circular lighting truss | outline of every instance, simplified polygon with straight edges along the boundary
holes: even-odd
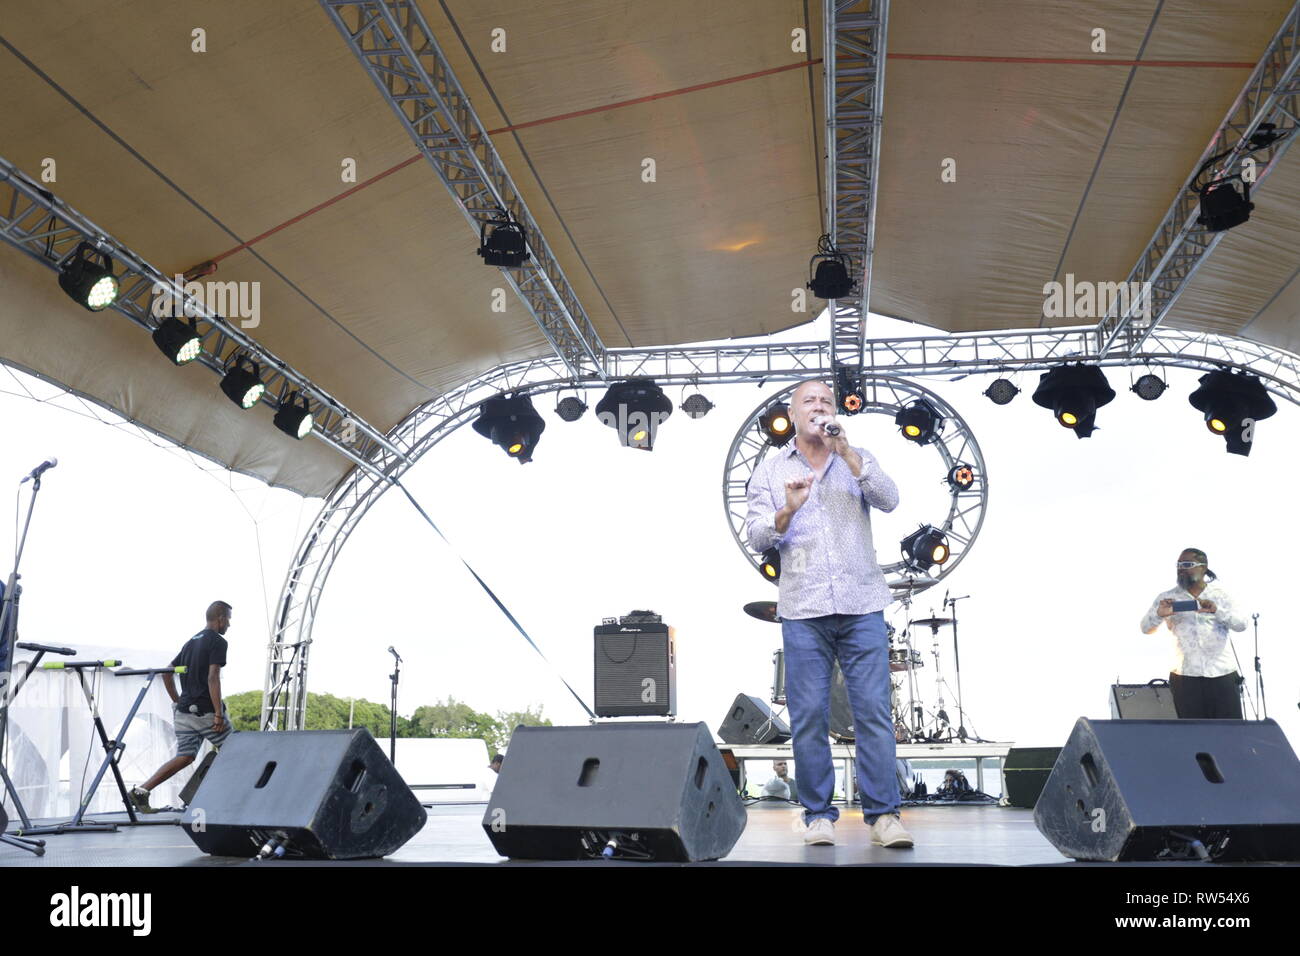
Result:
[[[861,389],[865,399],[861,414],[887,415],[891,423],[903,408],[919,400],[927,401],[944,419],[929,448],[939,457],[934,469],[936,482],[946,483],[951,497],[948,513],[941,523],[935,515],[914,515],[916,522],[928,522],[946,537],[951,554],[945,563],[932,570],[930,576],[936,584],[955,569],[972,545],[982,525],[988,497],[987,473],[984,460],[972,431],[951,405],[934,393],[909,380],[890,377],[864,378]],[[723,502],[733,537],[748,562],[762,575],[764,557],[752,551],[745,541],[748,481],[761,462],[775,449],[759,420],[775,403],[788,401],[797,384],[766,398],[747,416],[730,445],[723,475]],[[907,569],[897,542],[879,543],[882,553],[887,548],[900,554],[898,559],[881,567],[890,585],[916,575]],[[962,480],[970,473],[970,483],[949,479],[960,471]],[[915,585],[914,595],[934,585]]]

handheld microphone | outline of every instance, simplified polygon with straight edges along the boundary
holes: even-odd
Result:
[[[400,656],[391,645],[388,650],[395,658],[399,662],[402,660]]]
[[[20,483],[25,483],[30,480],[37,479],[45,472],[57,466],[58,462],[57,458],[52,456],[44,461],[30,472]]]
[[[948,606],[949,602],[949,594],[950,592],[946,589],[943,603],[942,607],[946,610]]]
[[[830,437],[837,437],[842,433],[842,428],[839,424],[823,419],[817,419],[816,424],[823,429],[824,433]]]

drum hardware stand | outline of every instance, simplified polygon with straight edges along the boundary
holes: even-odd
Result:
[[[119,665],[121,661],[83,661],[63,663],[46,663],[45,669],[74,670],[91,709],[94,726],[105,752],[105,756],[74,817],[70,822],[34,828],[26,832],[38,834],[48,834],[74,832],[116,832],[119,824],[88,822],[84,820],[87,809],[106,773],[111,769],[131,825],[175,825],[175,820],[143,821],[139,819],[119,768],[120,758],[125,749],[124,738],[156,676],[169,673],[183,674],[187,670],[184,666],[138,669],[123,668],[113,672],[115,676],[145,676],[146,680],[140,689],[123,723],[117,739],[110,740],[99,712],[97,703],[86,681],[85,671]]]
[[[903,629],[902,641],[907,653],[906,668],[908,691],[908,712],[903,724],[906,734],[907,742],[922,742],[926,740],[924,729],[924,709],[919,700],[915,660],[919,656],[912,645],[910,611],[915,584],[909,579],[907,588],[903,590],[898,599],[908,617],[908,626]]]
[[[959,720],[957,735],[960,742],[965,743],[969,737],[965,725],[965,717],[963,704],[958,636],[958,624],[956,606],[957,601],[967,599],[971,596],[967,595],[956,598],[947,598],[946,603],[952,614],[952,621],[954,637],[954,655],[957,680],[957,704]]]

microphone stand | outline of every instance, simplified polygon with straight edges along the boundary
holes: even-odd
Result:
[[[9,706],[16,688],[9,687],[12,676],[18,618],[18,602],[21,591],[19,568],[37,496],[41,487],[41,479],[38,473],[33,478],[33,488],[28,510],[16,551],[14,566],[5,586],[0,612],[0,668],[7,676],[0,688],[0,776],[3,782],[3,790],[7,793],[20,817],[24,830],[31,829],[31,824],[17,790],[5,769],[3,757],[6,742]],[[0,827],[0,841],[28,851],[38,856],[43,855],[44,841],[12,837],[3,833],[4,827]],[[0,795],[0,817],[4,818],[7,827],[7,816],[3,810],[3,795]]]
[[[1252,613],[1254,629],[1254,664],[1256,680],[1256,692],[1257,700],[1262,711],[1262,719],[1267,719],[1267,710],[1262,673],[1261,659],[1259,654],[1258,631],[1258,613]]]
[[[954,633],[954,660],[957,679],[957,703],[959,718],[959,724],[957,733],[959,742],[965,743],[968,736],[964,723],[965,719],[963,704],[958,635],[958,626],[956,606],[957,601],[968,598],[969,595],[957,598],[948,598],[947,603],[952,612]]]
[[[390,731],[390,761],[395,767],[395,745],[397,733],[397,697],[401,659],[397,652],[390,647],[389,650],[395,658],[394,671],[390,676],[391,684]]]

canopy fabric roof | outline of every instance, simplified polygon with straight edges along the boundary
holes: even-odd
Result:
[[[490,308],[501,274],[480,264],[466,222],[318,4],[305,0],[101,4],[72,0],[8,0],[0,30],[0,153],[33,177],[55,158],[58,196],[170,274],[216,259],[215,281],[260,281],[261,323],[249,333],[378,427],[389,429],[421,403],[499,364],[549,352],[532,318],[512,295],[504,315]],[[421,9],[607,347],[648,346],[768,334],[809,320],[790,306],[823,226],[821,11],[816,0],[747,0],[743,3],[420,0]],[[1039,327],[1046,281],[1124,279],[1289,8],[1289,0],[1101,0],[1071,4],[913,0],[892,4],[871,309],[952,331]],[[0,249],[0,358],[62,384],[237,470],[310,495],[325,495],[353,465],[322,442],[286,440],[262,412],[241,413],[221,395],[210,373],[167,366],[145,334],[117,314],[85,312],[61,294],[52,274],[8,246]],[[1251,223],[1226,235],[1167,321],[1299,350],[1300,168],[1283,160],[1257,195]],[[807,30],[808,52],[791,50],[791,30]],[[1106,53],[1090,52],[1093,29],[1106,30]],[[341,181],[342,162],[356,160],[358,184]],[[195,27],[206,30],[207,53],[190,50]],[[940,181],[943,160],[956,161],[956,182]],[[507,51],[492,52],[493,29],[505,29]],[[643,160],[655,160],[655,182],[643,181]]]

